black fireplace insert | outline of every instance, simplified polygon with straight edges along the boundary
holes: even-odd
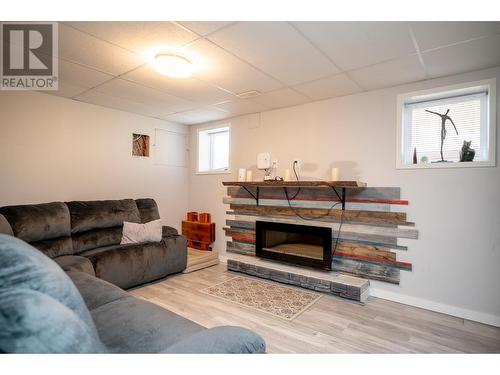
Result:
[[[332,228],[261,221],[256,221],[256,255],[263,258],[278,260],[293,264],[328,270],[331,270],[332,264]]]

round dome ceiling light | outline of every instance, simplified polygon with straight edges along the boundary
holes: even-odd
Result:
[[[187,58],[183,56],[173,53],[160,53],[155,56],[153,61],[153,65],[160,74],[174,78],[186,78],[191,76],[193,72],[193,65],[191,61]]]

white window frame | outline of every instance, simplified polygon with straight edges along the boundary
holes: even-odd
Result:
[[[227,174],[231,174],[231,145],[232,141],[231,136],[231,124],[220,124],[218,125],[214,125],[203,127],[198,128],[196,134],[196,175],[206,175]],[[228,128],[229,138],[229,147],[228,168],[224,170],[219,170],[199,171],[199,154],[200,150],[199,145],[199,140],[200,132],[204,132],[208,130],[217,129],[221,129],[224,128]],[[212,146],[209,151],[213,152]]]
[[[496,108],[497,104],[496,99],[496,78],[484,80],[464,83],[401,94],[397,98],[397,130],[396,169],[424,169],[447,168],[493,167],[496,167]],[[473,88],[483,88],[488,90],[488,129],[480,135],[487,138],[487,160],[483,161],[462,162],[405,164],[403,155],[405,142],[403,137],[407,136],[404,131],[407,127],[404,108],[405,103],[410,100],[417,100],[446,98],[448,94],[449,96],[456,95],[461,91],[465,93],[469,92]]]

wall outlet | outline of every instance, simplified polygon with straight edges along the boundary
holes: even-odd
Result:
[[[273,160],[272,165],[272,169],[276,169],[274,170],[278,169],[279,165],[279,161],[277,160]]]

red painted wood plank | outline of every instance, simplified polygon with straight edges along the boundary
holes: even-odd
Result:
[[[255,240],[253,238],[241,237],[234,237],[233,235],[232,239],[233,241],[238,242],[250,243],[255,244]]]
[[[410,201],[406,200],[390,200],[364,199],[347,199],[346,202],[357,203],[380,203],[385,204],[404,205],[408,205]]]
[[[345,180],[345,181],[308,180],[300,181],[290,181],[272,180],[267,181],[253,181],[249,182],[233,181],[224,181],[221,183],[225,186],[236,186],[273,188],[280,187],[315,187],[328,186],[344,188],[359,188],[367,186],[366,182]]]
[[[390,264],[402,268],[409,270],[411,270],[413,264],[404,262],[390,260],[386,259],[374,258],[366,256],[349,254],[344,253],[336,251],[333,256],[345,257],[346,258],[364,260],[376,263]]]
[[[408,205],[410,201],[406,200],[395,200],[373,199],[356,199],[346,199],[346,202],[353,203],[366,203],[381,204],[404,205]],[[337,202],[341,201],[337,198],[321,197],[312,197],[302,196],[300,197],[296,197],[289,201],[316,201]],[[285,197],[284,199],[283,196],[271,195],[260,195],[258,199],[271,199],[287,201]],[[250,198],[249,196],[242,194],[238,194],[232,198]]]

